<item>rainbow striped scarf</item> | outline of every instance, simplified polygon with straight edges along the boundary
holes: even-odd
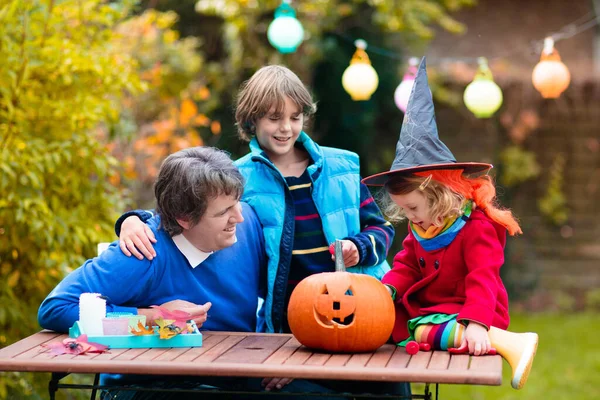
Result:
[[[425,251],[430,252],[448,246],[454,239],[460,230],[464,227],[472,212],[472,201],[467,201],[463,207],[463,215],[447,218],[446,219],[442,227],[430,226],[426,231],[417,225],[410,223],[410,227],[414,236]]]

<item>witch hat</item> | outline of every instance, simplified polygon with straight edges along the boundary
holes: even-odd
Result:
[[[432,97],[428,82],[425,57],[423,57],[419,66],[413,87],[410,95],[399,138],[396,148],[395,158],[389,171],[372,175],[363,179],[362,183],[371,186],[383,186],[391,176],[398,174],[409,174],[414,172],[441,169],[463,169],[465,174],[470,174],[485,171],[492,168],[492,164],[472,162],[457,163],[452,153],[439,138],[435,118],[435,114]]]

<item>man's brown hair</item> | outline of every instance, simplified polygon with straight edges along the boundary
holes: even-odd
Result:
[[[205,213],[210,200],[221,195],[233,196],[239,199],[242,195],[244,184],[243,177],[226,152],[212,147],[193,147],[181,150],[167,157],[162,163],[158,177],[154,187],[157,205],[156,209],[161,218],[162,227],[172,236],[182,233],[183,229],[176,220],[180,219],[186,220],[193,226],[197,224]]]

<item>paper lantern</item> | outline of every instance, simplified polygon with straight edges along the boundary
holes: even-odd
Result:
[[[274,47],[281,53],[294,53],[304,38],[304,31],[302,25],[296,18],[296,14],[293,8],[289,5],[289,1],[284,0],[280,6],[276,9],[274,14],[275,18],[268,27],[267,36],[270,43]]]
[[[418,59],[412,56],[409,61],[409,66],[405,74],[401,83],[399,84],[394,93],[394,99],[395,103],[400,110],[404,112],[406,111],[407,106],[411,91],[413,86],[417,71]]]
[[[558,98],[561,94],[570,85],[570,73],[568,69],[562,61],[558,52],[554,47],[554,40],[549,37],[544,40],[544,48],[541,54],[540,62],[535,67],[532,74],[532,81],[535,88],[541,93],[543,98]]]
[[[503,101],[503,97],[501,89],[493,80],[493,76],[485,58],[481,57],[478,59],[479,67],[474,79],[466,88],[464,92],[463,99],[466,106],[477,118],[489,118],[499,109]]]
[[[365,50],[367,45],[364,40],[357,40],[355,44],[357,48],[351,60],[349,65],[344,72],[342,78],[342,84],[344,88],[350,95],[352,99],[356,101],[369,100],[371,96],[377,88],[379,82],[377,73],[371,65],[369,58]]]

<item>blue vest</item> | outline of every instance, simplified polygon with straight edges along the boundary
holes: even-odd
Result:
[[[242,199],[253,207],[263,227],[268,261],[268,278],[267,295],[265,301],[265,318],[268,332],[280,332],[281,330],[287,284],[292,255],[294,235],[294,211],[293,200],[284,177],[271,161],[265,155],[254,137],[250,143],[251,152],[235,162],[246,181]],[[324,233],[328,244],[340,239],[358,234],[361,230],[359,214],[360,202],[360,176],[358,155],[349,151],[319,146],[302,131],[298,139],[309,154],[313,162],[307,169],[313,184],[312,198],[322,220]],[[391,268],[384,259],[381,264],[374,266],[357,266],[350,269],[351,272],[367,274],[379,279]]]

